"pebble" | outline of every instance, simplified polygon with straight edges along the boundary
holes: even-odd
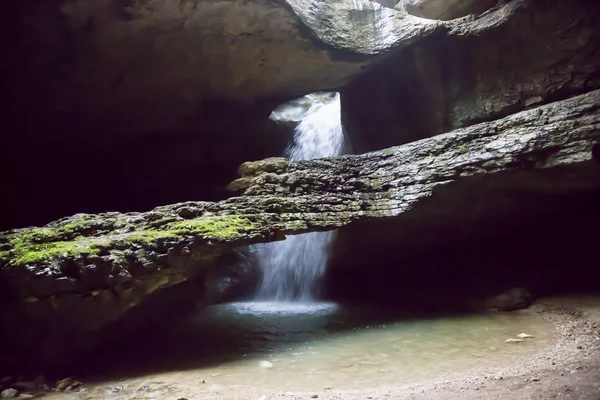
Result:
[[[520,338],[534,338],[535,336],[527,334],[528,333],[521,333],[518,335],[516,335]]]
[[[267,361],[262,361],[258,364],[262,367],[265,368],[272,368],[273,366],[273,364],[271,362]]]
[[[31,399],[35,397],[35,395],[28,393],[24,393],[20,394],[18,398],[21,399]]]
[[[539,382],[540,380],[540,378],[538,377],[534,377],[529,380],[532,382]]]
[[[17,398],[17,397],[19,394],[20,393],[16,390],[11,388],[3,390],[0,394],[0,398],[5,399],[10,399]]]
[[[315,394],[311,395],[311,398],[318,398],[319,397],[318,394]]]
[[[510,338],[505,340],[505,343],[519,343],[524,341],[525,340],[521,339]]]

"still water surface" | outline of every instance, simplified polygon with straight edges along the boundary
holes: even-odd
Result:
[[[526,311],[412,319],[395,313],[356,308],[346,308],[333,303],[285,303],[251,302],[211,306],[196,316],[167,332],[149,332],[147,337],[114,354],[107,353],[91,361],[97,368],[81,376],[87,383],[87,391],[72,398],[107,399],[218,398],[219,394],[242,398],[245,391],[307,391],[328,389],[355,389],[411,383],[444,374],[497,365],[506,365],[519,358],[528,356],[554,343],[554,330],[552,326]],[[521,332],[536,336],[519,343],[505,343],[506,338],[516,338]]]

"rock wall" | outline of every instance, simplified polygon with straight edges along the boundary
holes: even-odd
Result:
[[[328,269],[325,291],[329,299],[403,309],[409,312],[471,312],[487,309],[486,299],[516,288],[524,288],[536,298],[577,293],[587,294],[600,290],[600,271],[597,267],[598,256],[596,248],[597,237],[592,228],[600,223],[600,190],[550,198],[533,195],[493,214],[478,217],[466,223],[455,219],[419,230],[415,227],[400,226],[394,221],[361,221],[338,230],[334,254]]]
[[[45,1],[26,0],[11,3],[0,17],[8,34],[0,36],[0,44],[9,56],[0,67],[6,79],[1,82],[4,104],[0,117],[13,143],[0,147],[0,156],[9,168],[5,185],[12,212],[1,212],[0,229],[45,223],[65,215],[87,212],[147,210],[162,204],[190,200],[217,200],[224,197],[222,189],[234,176],[234,170],[242,161],[280,155],[289,137],[278,135],[278,128],[268,124],[267,117],[274,107],[292,98],[311,92],[338,88],[368,67],[383,59],[382,53],[410,46],[432,33],[450,29],[439,21],[427,21],[366,1],[337,0],[332,2],[292,1],[198,1],[146,0],[128,3],[119,0]],[[505,16],[498,12],[494,24]]]
[[[343,122],[358,151],[369,151],[409,142],[475,123],[500,118],[520,110],[562,99],[600,87],[600,28],[592,16],[600,13],[600,6],[594,1],[557,2],[549,0],[530,0],[516,10],[505,24],[486,24],[487,14],[478,19],[487,29],[478,35],[461,36],[461,28],[454,28],[448,32],[430,36],[416,46],[392,55],[384,62],[356,78],[341,91]]]

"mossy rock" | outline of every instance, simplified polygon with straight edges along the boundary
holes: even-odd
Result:
[[[89,221],[83,222],[71,222],[61,225],[22,229],[8,233],[4,238],[0,238],[0,263],[11,265],[26,265],[46,262],[58,258],[63,258],[81,255],[91,258],[100,256],[104,250],[108,250],[114,247],[120,248],[136,245],[144,247],[156,246],[159,241],[166,239],[174,241],[189,237],[199,237],[206,240],[227,241],[238,238],[253,229],[253,224],[248,218],[235,215],[224,215],[222,216],[209,216],[168,223],[161,228],[153,229],[149,228],[122,233],[116,230],[99,236],[93,236],[94,224]],[[84,235],[85,230],[93,230],[88,235]]]

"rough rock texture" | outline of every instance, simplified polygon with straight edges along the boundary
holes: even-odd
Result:
[[[572,2],[558,2],[550,0],[532,0],[524,2],[511,13],[506,23],[491,23],[490,17],[497,18],[498,11],[487,13],[475,20],[478,24],[456,25],[448,32],[428,37],[415,46],[393,55],[389,59],[358,77],[341,91],[343,122],[357,151],[370,151],[404,143],[484,121],[500,118],[520,110],[559,100],[600,87],[600,27],[592,16],[600,12],[600,4],[593,0],[583,0]],[[513,1],[501,8],[516,7],[518,2]],[[475,34],[479,25],[487,27]]]
[[[480,14],[488,10],[499,2],[499,0],[401,0],[394,5],[397,10],[403,10],[412,15],[424,18],[442,20],[451,20],[471,14],[475,15]]]
[[[149,305],[169,305],[167,292],[176,290],[185,282],[201,282],[211,265],[228,265],[234,246],[280,239],[287,233],[334,229],[355,220],[394,217],[398,227],[416,220],[423,226],[494,213],[523,196],[535,194],[539,198],[597,189],[600,181],[592,155],[593,142],[600,138],[600,90],[587,94],[403,146],[366,154],[291,163],[278,157],[240,166],[240,178],[232,183],[232,189],[244,189],[244,195],[217,203],[190,202],[161,207],[145,213],[78,215],[58,221],[44,227],[9,231],[0,235],[1,319],[9,328],[1,355],[8,361],[36,359],[49,363],[74,357],[99,342],[147,321]]]
[[[427,21],[363,0],[312,1],[156,0],[130,1],[116,0],[25,0],[9,4],[0,17],[7,34],[0,36],[0,45],[8,55],[0,65],[4,79],[0,83],[5,106],[0,109],[0,118],[12,144],[0,147],[0,157],[10,168],[5,184],[11,212],[0,212],[0,229],[37,225],[80,212],[128,211],[149,210],[157,205],[189,200],[220,200],[225,197],[220,190],[231,180],[237,166],[245,160],[281,155],[288,137],[267,122],[268,115],[278,104],[310,92],[339,88],[368,66],[384,60],[385,53],[414,44],[422,38],[464,23]],[[499,12],[489,21],[493,25],[506,20],[507,12]],[[44,192],[45,202],[36,200]],[[466,23],[481,27],[476,20]]]
[[[27,127],[31,114],[56,126],[87,132],[123,133],[146,132],[176,126],[185,118],[194,115],[204,102],[227,99],[251,103],[256,99],[287,99],[315,91],[338,87],[375,59],[360,54],[375,54],[399,45],[407,44],[435,30],[439,24],[418,19],[364,0],[356,2],[345,0],[317,2],[294,0],[275,2],[267,0],[253,1],[142,0],[137,2],[85,0],[81,1],[61,0],[48,2],[24,1],[19,3],[12,23],[21,41],[28,44],[3,63],[3,72],[12,78],[7,84],[12,104],[24,111],[19,122]]]

